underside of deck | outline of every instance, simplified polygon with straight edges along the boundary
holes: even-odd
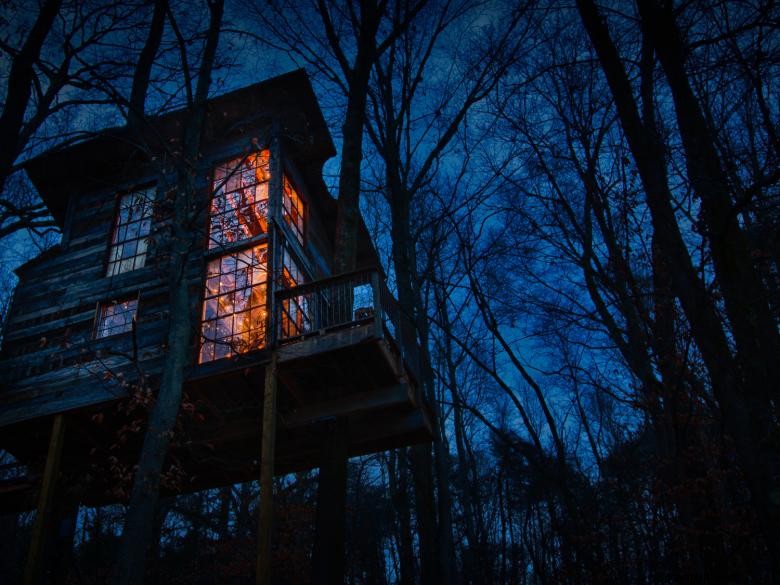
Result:
[[[327,445],[337,418],[346,422],[351,457],[430,440],[432,434],[429,411],[421,399],[415,380],[408,374],[392,341],[377,335],[373,322],[296,340],[278,348],[278,409],[275,470],[279,474],[319,467],[323,446]],[[180,419],[169,454],[168,469],[161,490],[168,493],[189,492],[258,478],[261,448],[262,410],[265,370],[271,355],[267,349],[237,358],[194,368],[185,386]],[[138,459],[147,408],[142,401],[122,399],[69,411],[62,464],[62,485],[71,497],[88,505],[124,500],[129,493],[132,469]],[[27,467],[26,475],[0,482],[0,511],[34,506],[35,479],[44,465],[52,417],[41,417],[0,428],[0,449],[5,449]]]

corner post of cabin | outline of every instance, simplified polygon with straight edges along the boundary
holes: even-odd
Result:
[[[269,323],[267,337],[267,343],[269,347],[275,347],[279,332],[278,311],[276,293],[281,287],[281,280],[283,265],[283,234],[281,228],[281,216],[284,163],[282,159],[281,130],[279,122],[275,120],[272,125],[269,135],[269,149],[270,153],[269,168],[270,172],[268,213],[269,217],[268,228],[269,243],[268,248],[267,272],[268,284],[267,289],[268,319]]]
[[[53,420],[52,429],[38,500],[37,509],[26,564],[23,581],[24,585],[33,585],[39,582],[43,560],[43,550],[46,537],[47,527],[50,523],[62,453],[65,429],[65,420],[63,414],[56,414]]]
[[[268,285],[267,290],[268,316],[267,345],[271,350],[270,362],[266,365],[262,413],[260,495],[258,523],[258,548],[256,581],[257,585],[266,585],[270,583],[273,502],[273,483],[275,459],[277,384],[277,364],[278,360],[277,339],[279,330],[278,311],[276,304],[276,291],[281,288],[281,273],[283,265],[282,252],[282,236],[280,226],[282,195],[282,175],[284,167],[281,149],[281,131],[278,121],[274,121],[271,129],[269,144],[270,155],[269,168],[270,172],[269,191],[269,252],[267,262]]]

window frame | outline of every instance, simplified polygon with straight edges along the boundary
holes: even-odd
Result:
[[[151,237],[154,214],[153,207],[157,199],[156,182],[148,182],[125,189],[119,190],[115,193],[111,225],[107,237],[107,242],[103,266],[103,278],[114,278],[140,270],[148,266],[147,262],[149,255],[150,248],[148,240],[143,255],[143,263],[139,266],[135,266],[135,261],[132,269],[115,272],[111,272],[111,265],[120,266],[125,259],[112,260],[113,251],[116,246],[120,246],[130,240],[125,240],[120,243],[113,240],[120,226],[119,224],[122,202],[125,197],[145,192],[149,194],[148,199],[150,211],[148,217],[142,217],[138,222],[139,224],[148,218],[149,224],[149,231],[145,235],[132,238],[137,242]],[[136,244],[136,253],[130,257],[135,259],[139,256]]]
[[[270,338],[271,315],[270,297],[272,292],[272,279],[269,269],[269,259],[272,254],[270,232],[273,219],[271,214],[273,193],[272,160],[273,154],[269,145],[250,152],[223,157],[212,162],[209,174],[208,201],[206,208],[203,261],[200,302],[198,316],[198,342],[196,348],[195,363],[200,366],[262,350],[267,348]],[[238,353],[232,343],[228,343],[229,355],[216,358],[216,349],[213,353],[214,357],[204,361],[201,358],[204,346],[208,343],[217,343],[216,339],[207,338],[204,331],[204,326],[208,320],[216,323],[218,319],[205,319],[206,303],[221,296],[209,294],[207,286],[209,277],[209,265],[215,261],[221,262],[223,258],[252,250],[257,248],[264,248],[266,259],[264,266],[266,275],[264,283],[265,289],[265,331],[262,345]],[[264,232],[248,238],[226,243],[222,242],[211,247],[212,206],[216,194],[217,168],[226,167],[233,161],[239,161],[235,172],[241,172],[240,168],[250,156],[261,154],[264,150],[268,152],[267,208],[266,215],[267,227]],[[241,290],[252,290],[254,284]],[[242,313],[232,311],[231,316]],[[251,313],[251,307],[244,312]],[[234,287],[233,293],[239,290]],[[231,339],[237,336],[232,335]]]
[[[237,156],[233,155],[221,158],[211,164],[211,168],[208,175],[209,187],[209,197],[206,210],[205,227],[205,239],[204,243],[205,255],[210,256],[230,253],[247,246],[249,242],[258,243],[268,239],[271,222],[271,185],[272,181],[271,174],[271,154],[269,146],[247,153],[243,153]],[[227,243],[222,242],[212,247],[211,228],[211,211],[216,191],[214,187],[216,182],[216,170],[220,167],[225,167],[230,163],[237,160],[242,164],[251,156],[262,153],[264,151],[269,151],[269,177],[266,182],[268,186],[267,209],[266,219],[267,223],[266,231],[250,238]]]
[[[299,182],[295,180],[293,169],[284,168],[282,171],[280,210],[280,224],[294,237],[286,239],[294,241],[305,251],[308,239],[308,232],[309,220],[308,216],[309,210],[309,203],[306,197],[302,194],[302,190],[298,187]],[[294,229],[291,224],[286,219],[285,196],[285,180],[289,183],[292,190],[297,196],[302,208],[300,215],[303,226],[299,233],[296,226]],[[300,238],[297,236],[300,233]]]
[[[290,297],[282,301],[281,306],[280,318],[277,324],[279,331],[283,338],[301,337],[311,332],[311,327],[307,328],[306,324],[311,325],[312,321],[311,311],[308,300],[304,297]],[[279,286],[283,289],[292,289],[312,281],[305,264],[301,261],[288,240],[280,247],[281,255],[280,271],[279,275],[280,279]],[[296,270],[300,279],[297,283],[288,267],[288,259]],[[291,327],[296,329],[296,335],[290,335]],[[285,272],[290,274],[289,281],[285,276]]]
[[[205,256],[205,272],[199,314],[199,342],[197,348],[197,363],[201,365],[263,349],[267,346],[269,333],[269,288],[268,257],[270,253],[270,247],[268,242],[255,243],[230,252]],[[257,266],[262,268],[265,275],[265,279],[257,283],[253,280],[239,288],[235,279],[231,288],[223,292],[218,289],[213,295],[209,288],[209,265],[215,262],[220,263],[220,272],[211,277],[220,279],[229,273],[222,271],[222,260],[231,256],[236,257],[243,253],[251,253],[253,258],[256,250],[262,250],[265,256],[265,263],[258,262]],[[231,335],[221,339],[230,340],[223,344],[228,348],[228,355],[217,357],[216,346],[221,343],[217,333],[220,319],[219,310],[219,298],[245,291],[249,295],[246,300],[247,306],[240,310],[235,310],[235,303],[224,317],[231,318]],[[265,321],[262,327],[248,329],[237,334],[233,319],[238,315],[247,314],[251,320],[251,313],[260,307],[265,313]],[[264,338],[260,346],[237,352],[233,341],[245,332],[250,340],[252,331],[264,330]],[[251,300],[254,289],[263,290],[264,304],[252,305]],[[212,359],[202,360],[202,353],[207,343],[213,343],[215,347]],[[216,312],[213,318],[206,318],[208,304],[215,301]],[[213,323],[214,333],[210,338],[205,331],[208,323]],[[247,265],[250,274],[254,269],[254,264]],[[238,274],[239,269],[235,268],[232,274]],[[232,261],[237,264],[237,258]]]
[[[133,332],[134,327],[133,322],[137,328],[140,301],[140,290],[135,296],[131,295],[127,295],[120,297],[96,302],[95,316],[93,320],[93,324],[92,339],[96,341],[106,339]],[[105,310],[111,307],[115,307],[126,302],[133,302],[135,306],[129,322],[129,329],[118,331],[101,336],[102,325],[105,315]],[[130,311],[124,311],[125,313]]]

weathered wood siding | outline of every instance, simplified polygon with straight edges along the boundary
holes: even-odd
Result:
[[[151,238],[144,267],[106,278],[107,256],[119,192],[157,182],[146,168],[128,171],[124,176],[102,177],[104,188],[71,195],[61,247],[44,253],[18,270],[19,282],[5,328],[3,346],[0,356],[0,426],[32,418],[122,398],[141,375],[153,379],[161,372],[168,319],[167,261],[163,254],[166,225],[157,214],[153,217]],[[187,266],[193,322],[192,363],[196,367],[200,309],[205,268],[207,210],[211,192],[210,170],[215,163],[246,153],[252,146],[250,135],[226,144],[223,139],[211,146],[199,177],[202,196],[202,217],[198,233],[194,233],[195,249]],[[305,250],[292,241],[312,278],[320,278],[330,273],[331,236],[325,222],[318,216],[323,208],[321,185],[315,196],[291,158],[285,165],[307,204]],[[138,296],[139,300],[135,332],[94,339],[94,330],[99,304]],[[255,135],[268,136],[267,129],[261,129]],[[157,193],[158,203],[165,194]]]
[[[127,391],[123,381],[137,381],[139,372],[152,377],[160,371],[161,347],[167,329],[167,290],[152,251],[144,268],[106,278],[106,258],[116,207],[116,189],[107,189],[70,197],[70,221],[61,246],[22,267],[18,272],[19,281],[6,325],[0,364],[1,391],[0,396],[0,425],[123,397]],[[95,340],[93,332],[99,303],[139,296],[136,331]]]

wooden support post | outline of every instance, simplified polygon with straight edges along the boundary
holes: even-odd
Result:
[[[257,585],[270,585],[272,524],[274,463],[276,430],[277,363],[278,354],[275,349],[272,353],[270,363],[266,366],[263,411],[260,492],[258,538],[257,576],[256,581]]]
[[[50,585],[64,585],[69,582],[69,571],[73,561],[73,544],[79,513],[79,501],[74,499],[63,501],[62,496],[58,496],[54,505],[54,522],[53,537],[51,541],[51,548],[46,555],[47,559],[45,563],[48,575],[44,577]]]
[[[28,553],[24,576],[24,585],[37,585],[43,561],[43,552],[47,525],[50,520],[61,459],[65,426],[64,415],[58,414],[54,417],[41,488],[38,499],[37,510],[33,528],[31,544]]]
[[[384,326],[383,322],[384,318],[383,313],[383,308],[381,302],[380,280],[378,271],[376,270],[371,273],[370,279],[373,295],[374,323],[375,329],[375,334],[378,339],[382,339],[384,336]]]

